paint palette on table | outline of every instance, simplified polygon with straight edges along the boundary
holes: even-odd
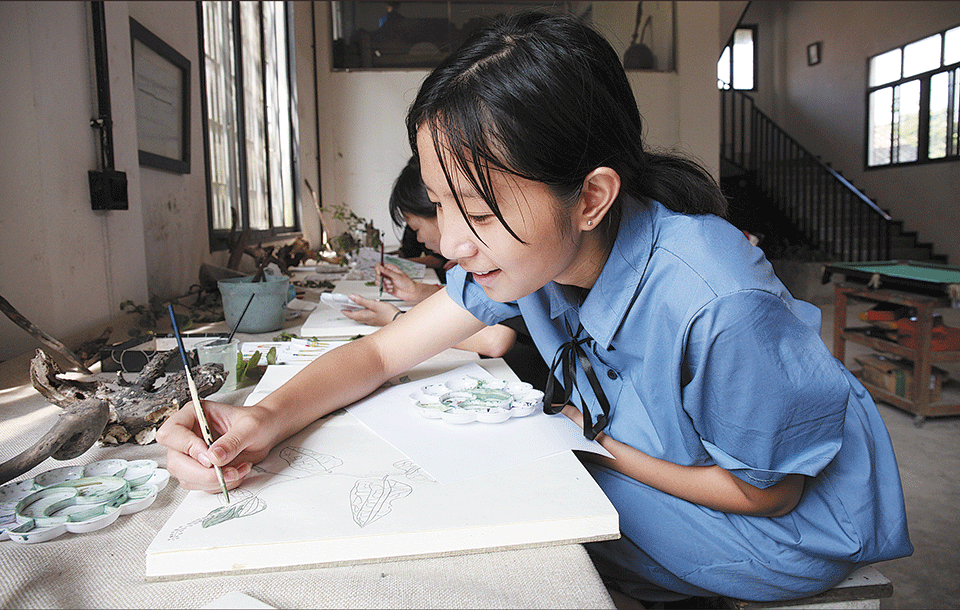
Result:
[[[52,540],[66,533],[84,533],[98,530],[110,525],[122,515],[133,514],[150,506],[169,480],[169,473],[152,460],[138,460],[108,459],[81,466],[68,466],[52,469],[34,477],[0,486],[0,540],[9,539],[22,544],[38,543]]]
[[[423,386],[410,396],[420,414],[426,418],[443,420],[448,423],[460,424],[471,423],[475,421],[482,423],[501,423],[513,417],[523,417],[529,415],[542,406],[544,395],[542,391],[534,389],[530,383],[516,381],[510,382],[500,379],[482,379],[466,376],[443,383],[437,383]]]

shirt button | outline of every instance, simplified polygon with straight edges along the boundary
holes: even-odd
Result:
[[[607,374],[608,378],[612,380],[617,379],[618,375],[617,374],[614,370],[610,369],[608,369]]]

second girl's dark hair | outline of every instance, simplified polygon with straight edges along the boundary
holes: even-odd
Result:
[[[424,218],[434,218],[437,213],[435,204],[429,199],[421,177],[419,159],[415,156],[410,158],[396,179],[389,200],[389,211],[392,220],[397,227],[403,227],[406,221],[403,215],[407,214]]]
[[[498,170],[548,185],[561,202],[576,202],[587,174],[601,166],[613,168],[621,177],[621,191],[642,201],[657,200],[672,210],[689,214],[725,214],[726,202],[715,180],[697,163],[679,155],[646,151],[643,142],[643,122],[620,59],[607,41],[588,25],[573,16],[526,12],[509,17],[477,32],[426,77],[408,113],[406,123],[412,150],[417,151],[417,130],[423,125],[429,125],[439,159],[452,161],[465,174],[509,232],[518,237],[504,221],[490,183],[490,170]],[[608,239],[616,234],[622,207],[622,196],[604,220]],[[452,191],[456,193],[444,161],[444,171]]]

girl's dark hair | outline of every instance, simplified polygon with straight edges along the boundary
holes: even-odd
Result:
[[[389,211],[392,220],[397,227],[404,227],[405,221],[404,214],[427,218],[435,217],[437,213],[435,204],[429,199],[421,177],[419,159],[415,156],[409,159],[407,164],[401,171],[394,184],[389,200]]]
[[[561,202],[571,205],[578,200],[585,176],[598,167],[611,167],[621,176],[621,191],[643,201],[653,199],[676,211],[689,214],[725,214],[726,202],[715,181],[698,163],[675,154],[659,154],[644,150],[642,118],[619,57],[607,41],[588,25],[573,16],[526,12],[508,17],[477,32],[428,75],[408,113],[406,123],[411,146],[416,154],[417,130],[423,125],[430,125],[435,148],[455,194],[446,163],[452,162],[465,174],[509,232],[518,237],[504,221],[490,183],[490,170],[498,170],[548,185]],[[604,220],[608,240],[615,236],[622,210],[622,196]]]

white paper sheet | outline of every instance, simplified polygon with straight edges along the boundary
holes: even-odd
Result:
[[[343,280],[335,283],[335,288],[332,292],[346,295],[355,294],[368,299],[386,301],[398,306],[402,303],[408,307],[412,304],[403,301],[386,292],[383,293],[382,298],[379,292],[379,286],[371,282],[359,280]]]
[[[361,247],[354,265],[346,277],[352,279],[373,280],[376,276],[375,265],[379,263],[381,258],[380,250],[367,247]],[[409,278],[417,280],[424,278],[426,269],[424,264],[408,260],[391,255],[384,255],[384,262],[398,266]]]
[[[394,446],[443,485],[494,473],[564,451],[579,449],[610,456],[597,442],[586,440],[578,426],[563,415],[549,416],[540,411],[523,418],[513,418],[500,424],[449,424],[440,420],[423,418],[416,410],[409,396],[419,387],[467,376],[490,379],[492,375],[477,364],[468,364],[449,372],[380,390],[349,408],[349,412]],[[269,367],[255,390],[248,398],[246,404],[254,404],[296,374],[300,367]]]
[[[359,335],[366,335],[375,331],[380,327],[363,324],[346,317],[342,312],[325,306],[314,309],[301,326],[299,333],[300,337],[335,338],[349,338]]]
[[[315,340],[294,339],[283,342],[245,342],[241,344],[241,351],[245,359],[250,357],[256,351],[260,351],[262,358],[259,363],[264,365],[266,356],[271,348],[276,348],[276,364],[280,365],[291,364],[298,364],[302,365],[311,362],[325,353],[348,342],[343,340]]]

